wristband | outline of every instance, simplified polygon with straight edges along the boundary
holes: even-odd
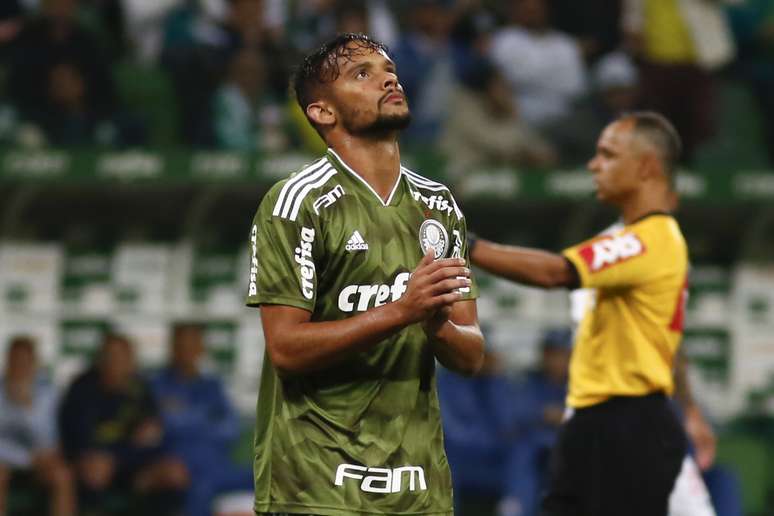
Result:
[[[473,250],[478,241],[478,238],[476,234],[471,232],[468,232],[467,236],[468,246],[468,255],[472,255]]]

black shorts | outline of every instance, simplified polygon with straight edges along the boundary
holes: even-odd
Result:
[[[681,425],[665,396],[660,393],[639,397],[616,397],[600,404],[578,410],[561,428],[550,462],[550,476],[548,492],[542,502],[541,516],[666,516],[669,497],[686,452],[687,440]]]

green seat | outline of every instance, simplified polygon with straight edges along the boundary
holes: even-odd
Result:
[[[762,438],[748,434],[724,434],[719,440],[717,455],[717,462],[734,470],[739,476],[743,498],[744,512],[748,516],[769,514],[767,500],[774,476],[772,473],[771,450],[769,446]]]

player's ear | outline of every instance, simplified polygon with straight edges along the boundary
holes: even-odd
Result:
[[[336,120],[336,114],[331,105],[323,100],[315,102],[308,105],[306,109],[306,114],[313,123],[318,126],[329,127],[335,124]]]

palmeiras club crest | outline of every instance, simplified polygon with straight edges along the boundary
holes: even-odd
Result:
[[[448,250],[449,242],[448,234],[445,227],[439,222],[433,219],[427,219],[421,225],[419,231],[419,240],[421,251],[425,254],[433,248],[435,260],[444,256]]]

